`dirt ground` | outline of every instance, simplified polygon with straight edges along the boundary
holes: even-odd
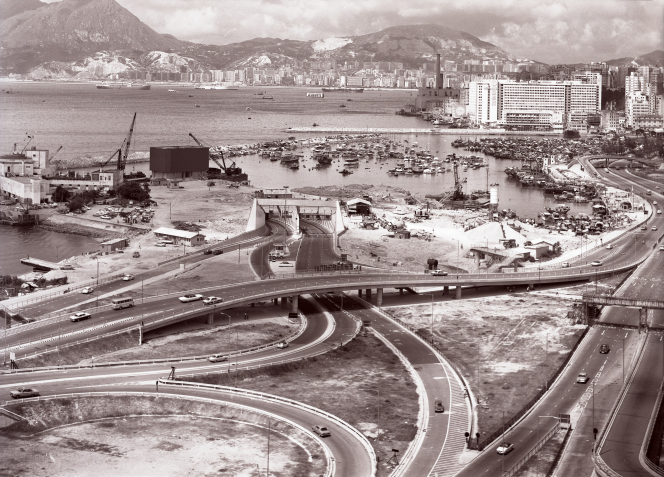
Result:
[[[574,300],[579,298],[580,290],[559,293],[555,290],[546,292],[522,293],[486,298],[479,298],[433,304],[434,338],[442,349],[445,357],[459,367],[479,401],[478,412],[479,432],[487,436],[501,427],[503,412],[509,418],[522,408],[539,390],[547,379],[554,374],[582,333],[585,326],[573,324],[566,316]],[[402,307],[392,307],[387,311],[414,326],[421,328],[427,333],[431,324],[431,304]]]
[[[125,398],[89,398],[34,404],[32,408],[23,408],[18,412],[33,419],[35,430],[79,420],[98,419],[107,415],[115,417],[50,429],[34,434],[28,426],[15,426],[0,430],[0,474],[10,476],[71,476],[82,475],[113,476],[124,475],[147,476],[224,476],[257,477],[266,473],[267,457],[268,423],[265,417],[228,406],[205,405],[201,403],[182,402],[164,398],[157,399]],[[325,467],[324,454],[318,443],[284,422],[270,422],[270,475],[283,476],[314,477],[323,474]],[[130,414],[181,414],[164,416],[122,416],[123,412]],[[42,414],[47,410],[56,416],[42,420]]]
[[[237,349],[244,349],[280,340],[295,332],[299,325],[289,324],[285,318],[273,318],[245,324],[235,325],[230,328],[226,326],[219,326],[208,330],[192,331],[150,340],[143,345],[106,354],[95,358],[95,362],[106,362],[193,356],[199,356],[209,354],[233,352]]]
[[[320,356],[292,363],[238,373],[238,387],[265,392],[293,399],[316,407],[336,415],[364,433],[372,444],[380,460],[378,476],[388,476],[392,469],[385,464],[392,454],[392,447],[404,451],[415,435],[419,408],[416,387],[409,374],[395,355],[375,337],[369,335],[365,337],[359,336],[340,350],[334,350]],[[219,374],[197,377],[197,381],[219,384],[231,383],[235,375]]]

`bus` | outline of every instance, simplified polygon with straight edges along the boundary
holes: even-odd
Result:
[[[112,308],[116,310],[134,306],[134,302],[133,298],[129,297],[123,297],[121,298],[117,298],[112,300]]]

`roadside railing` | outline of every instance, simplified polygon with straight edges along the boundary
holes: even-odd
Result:
[[[304,410],[319,417],[330,421],[341,427],[354,437],[363,446],[369,457],[372,469],[370,477],[376,476],[377,460],[376,455],[374,450],[367,438],[363,434],[348,423],[335,415],[314,407],[307,404],[270,394],[238,388],[216,385],[212,385],[200,383],[159,379],[158,382],[161,385],[185,387],[186,388],[199,388],[215,390],[219,390],[233,394],[247,397],[286,405]]]
[[[647,452],[650,445],[655,424],[662,404],[662,400],[664,396],[664,381],[660,387],[656,401],[652,411],[647,431],[646,432],[644,440],[639,453],[639,460],[642,465],[659,476],[664,476],[664,469],[661,467],[654,464],[647,456]]]
[[[507,471],[505,471],[503,475],[506,477],[511,477],[515,475],[523,466],[526,462],[536,454],[559,430],[559,426],[555,426],[555,427],[551,429],[537,442],[533,448],[529,450],[527,454],[521,458],[518,462]]]
[[[6,401],[1,406],[6,406],[20,402],[32,402],[91,397],[118,396],[147,397],[163,397],[162,393],[142,392],[96,392],[80,393],[60,394],[27,398],[11,401]],[[203,402],[213,404],[218,404],[222,403],[226,406],[231,406],[249,409],[253,412],[271,417],[286,423],[302,431],[311,438],[318,440],[317,436],[308,429],[294,422],[276,414],[255,408],[228,401],[195,396],[172,394],[169,393],[167,397],[173,399]],[[324,477],[329,477],[333,476],[336,468],[336,459],[332,456],[330,451],[326,446],[319,442],[326,457],[327,468]],[[291,406],[303,408],[313,414],[319,415],[316,411],[327,414],[323,411],[316,408],[292,401]],[[235,392],[233,388],[221,389],[232,394],[242,394]],[[162,383],[162,385],[173,385],[173,382],[164,382],[160,379],[157,383]],[[284,398],[280,401],[272,401],[287,404]],[[182,382],[181,386],[184,387],[190,384]],[[200,388],[205,386],[190,386]],[[354,436],[358,433],[355,429]],[[299,407],[294,404],[301,404]],[[252,392],[247,390],[247,394]],[[268,400],[266,397],[262,400]],[[256,399],[260,399],[259,395]]]

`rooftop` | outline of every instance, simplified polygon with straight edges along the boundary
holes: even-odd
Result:
[[[203,235],[198,232],[192,232],[183,230],[167,228],[165,227],[161,227],[153,231],[155,234],[159,234],[182,238],[190,239],[198,235]]]

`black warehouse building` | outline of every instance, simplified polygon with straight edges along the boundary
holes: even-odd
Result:
[[[175,180],[199,180],[209,167],[209,147],[191,146],[167,146],[165,147],[150,147],[150,168],[153,179],[160,178]]]

